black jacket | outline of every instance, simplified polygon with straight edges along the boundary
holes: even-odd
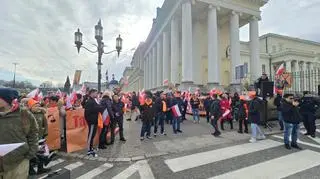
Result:
[[[89,125],[96,124],[98,123],[98,116],[99,112],[102,113],[103,111],[103,107],[102,107],[98,104],[97,103],[94,98],[89,97],[85,105],[85,119]]]
[[[155,113],[158,114],[162,112],[164,111],[162,111],[163,107],[162,100],[160,97],[157,97],[155,102],[154,105],[155,109]]]
[[[302,120],[301,116],[300,115],[298,107],[293,106],[293,105],[285,100],[282,100],[281,105],[281,109],[284,121],[287,123],[295,124],[299,124]]]
[[[248,108],[248,119],[251,123],[258,124],[261,122],[260,115],[262,104],[263,101],[256,97],[257,98],[252,99],[249,103]]]
[[[193,98],[191,98],[190,103],[190,104],[193,110],[194,109],[199,109],[200,101],[197,97],[195,101]]]
[[[310,113],[315,114],[318,107],[318,104],[316,100],[311,96],[306,96],[301,99],[300,108],[300,112],[303,113]]]
[[[114,113],[112,109],[112,101],[109,97],[105,97],[101,100],[100,104],[103,108],[105,110],[106,108],[110,117],[110,121],[111,120],[115,118]]]
[[[112,110],[116,119],[122,118],[123,116],[123,112],[124,114],[123,109],[125,105],[124,104],[124,103],[119,100],[117,104],[114,100],[112,106]]]
[[[138,96],[134,95],[132,97],[132,108],[130,109],[134,109],[134,108],[139,106],[139,101]]]
[[[281,111],[281,106],[282,96],[281,95],[277,95],[277,96],[274,100],[274,104],[277,108],[278,111]]]
[[[210,115],[216,117],[214,118],[218,118],[221,117],[222,113],[221,109],[220,100],[218,99],[213,99],[210,106]]]
[[[204,101],[204,107],[206,111],[209,111],[210,110],[210,106],[212,101],[211,98],[207,97]]]
[[[173,98],[172,102],[172,106],[171,107],[175,105],[178,105],[180,112],[183,113],[184,111],[185,104],[183,100],[180,98],[174,97],[176,98]]]
[[[155,108],[153,102],[152,102],[148,105],[145,101],[145,104],[141,105],[141,118],[143,122],[149,122],[147,121],[151,122],[155,116]]]

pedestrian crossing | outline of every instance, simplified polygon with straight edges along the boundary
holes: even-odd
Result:
[[[283,135],[271,135],[268,139],[259,141],[256,143],[250,143],[246,142],[233,145],[217,147],[211,150],[209,149],[200,152],[189,152],[166,156],[162,158],[144,160],[125,164],[102,162],[98,160],[93,161],[87,160],[80,161],[63,159],[58,159],[52,162],[48,165],[53,171],[64,168],[70,170],[72,179],[109,178],[139,178],[143,179],[162,178],[174,178],[176,179],[189,177],[188,178],[226,179],[249,178],[247,179],[272,178],[310,178],[310,171],[315,170],[320,172],[320,144],[315,141],[312,144],[310,139],[304,136],[298,142],[305,150],[286,150],[283,145]],[[165,172],[169,175],[164,176]]]

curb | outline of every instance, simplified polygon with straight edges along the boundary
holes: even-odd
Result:
[[[74,153],[58,152],[57,155],[63,157],[81,159],[93,161],[108,162],[134,162],[151,158],[153,158],[161,156],[167,155],[170,153],[164,152],[152,153],[148,153],[142,156],[124,157],[113,158],[97,157],[93,157],[82,154]]]

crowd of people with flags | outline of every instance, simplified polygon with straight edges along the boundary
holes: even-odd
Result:
[[[61,138],[65,140],[66,121],[66,111],[84,108],[84,117],[89,129],[87,136],[78,136],[88,138],[88,156],[97,156],[94,146],[94,139],[100,129],[98,149],[106,149],[106,146],[114,144],[116,132],[118,132],[120,141],[126,141],[124,134],[124,120],[131,121],[141,120],[140,140],[151,139],[158,136],[166,136],[165,124],[171,124],[173,135],[183,133],[182,124],[187,119],[186,114],[191,114],[195,125],[201,122],[200,115],[205,115],[205,121],[213,127],[211,134],[217,138],[225,128],[225,123],[229,124],[232,131],[235,120],[239,124],[238,134],[249,133],[249,123],[251,130],[250,142],[254,143],[266,138],[259,125],[261,124],[262,98],[258,96],[257,91],[249,91],[242,94],[225,92],[214,88],[207,93],[201,93],[199,88],[194,92],[171,89],[153,92],[144,90],[137,92],[106,91],[102,93],[95,89],[87,89],[84,85],[81,90],[68,94],[58,91],[44,96],[40,90],[36,89],[28,94],[19,96],[16,90],[8,88],[0,89],[0,136],[7,136],[1,138],[0,144],[6,144],[22,142],[28,146],[17,156],[29,156],[15,159],[4,168],[19,164],[26,163],[24,159],[35,162],[38,169],[36,173],[31,166],[28,174],[40,174],[50,171],[43,167],[50,162],[50,157],[40,162],[35,160],[38,149],[39,141],[44,140],[48,134],[48,126],[45,114],[49,107],[58,107],[60,113],[61,133]],[[302,149],[298,145],[299,123],[303,121],[307,131],[306,135],[315,136],[315,112],[320,104],[306,92],[301,100],[296,99],[293,94],[284,93],[280,90],[275,90],[277,95],[274,104],[277,108],[280,128],[284,131],[284,142],[287,149],[295,148]],[[108,131],[111,135],[109,142],[107,136]],[[8,176],[15,175],[11,173],[7,173]],[[291,143],[288,136],[292,136]]]

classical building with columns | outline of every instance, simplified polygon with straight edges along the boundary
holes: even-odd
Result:
[[[251,83],[262,75],[262,71],[272,76],[278,65],[285,62],[288,73],[297,70],[318,69],[320,47],[319,43],[275,34],[267,34],[259,37],[259,28],[258,21],[261,20],[261,13],[260,8],[269,1],[265,0],[166,0],[161,8],[157,8],[157,16],[153,21],[153,25],[146,41],[136,53],[140,54],[137,59],[134,55],[133,63],[138,63],[142,65],[138,66],[143,73],[143,86],[139,89],[156,89],[164,87],[163,81],[167,80],[171,83],[177,85],[182,89],[187,89],[191,87],[204,87],[208,89],[215,87],[221,87],[238,86],[244,77]],[[248,24],[250,28],[249,33],[250,38],[249,42],[241,42],[239,39],[239,28]]]

